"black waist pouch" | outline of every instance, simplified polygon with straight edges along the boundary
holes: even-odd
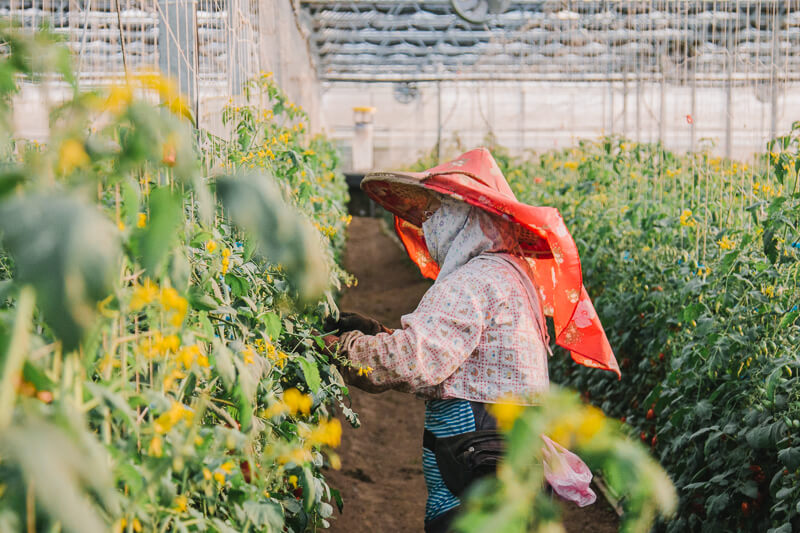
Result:
[[[473,481],[482,477],[495,474],[505,449],[505,444],[502,436],[497,430],[482,430],[465,433],[450,437],[438,438],[429,430],[425,430],[423,446],[434,453],[439,470],[445,484],[453,495],[460,496]]]

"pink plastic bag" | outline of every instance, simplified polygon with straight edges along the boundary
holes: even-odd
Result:
[[[544,435],[540,435],[545,445],[543,451],[543,463],[545,478],[556,493],[566,500],[574,502],[581,508],[596,502],[596,495],[590,487],[592,473],[586,464],[576,455]]]

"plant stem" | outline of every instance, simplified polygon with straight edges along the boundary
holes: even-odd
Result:
[[[16,387],[14,381],[19,375],[22,369],[28,349],[29,333],[29,328],[33,313],[35,294],[32,286],[26,286],[21,289],[17,307],[17,313],[11,339],[5,359],[5,363],[0,381],[0,432],[11,423],[16,396]]]

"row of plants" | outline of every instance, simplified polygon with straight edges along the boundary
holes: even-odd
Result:
[[[583,398],[629,426],[631,435],[648,445],[673,478],[681,498],[676,519],[657,527],[666,531],[765,531],[783,533],[800,530],[800,329],[799,321],[800,225],[800,123],[795,123],[790,133],[771,141],[751,165],[713,157],[709,147],[696,153],[677,155],[656,144],[637,144],[617,137],[581,142],[574,148],[523,157],[511,157],[500,146],[493,151],[518,198],[525,203],[558,207],[579,246],[584,278],[622,370],[621,382],[611,374],[578,367],[561,351],[550,362],[552,380],[579,390]]]
[[[347,406],[347,390],[320,336],[320,319],[337,313],[333,293],[352,279],[337,265],[344,239],[346,190],[331,143],[305,134],[308,117],[264,74],[247,85],[243,99],[226,107],[222,118],[232,134],[225,140],[195,129],[187,105],[171,81],[153,73],[141,73],[105,91],[79,89],[68,52],[45,33],[26,34],[5,26],[0,29],[0,226],[2,233],[0,335],[0,531],[299,531],[324,529],[341,499],[323,478],[326,467],[338,468],[341,425],[336,413],[356,426],[359,419]],[[461,530],[554,531],[557,510],[541,491],[541,451],[530,446],[543,431],[605,466],[611,486],[629,495],[626,531],[645,531],[656,514],[670,513],[673,497],[671,484],[655,462],[630,443],[599,411],[575,404],[575,397],[555,395],[543,414],[500,403],[493,412],[510,437],[510,453],[498,477],[475,488]],[[42,82],[68,95],[52,102],[49,142],[40,145],[11,135],[12,100],[22,84]]]
[[[326,139],[306,134],[307,117],[265,74],[248,84],[244,99],[225,108],[224,119],[232,134],[225,140],[195,129],[187,106],[170,80],[144,72],[104,91],[79,89],[68,51],[45,32],[31,34],[0,26],[0,230],[2,234],[0,334],[0,531],[303,531],[326,527],[340,497],[326,482],[322,470],[340,465],[335,451],[342,434],[337,412],[356,425],[358,417],[346,407],[346,386],[321,346],[320,319],[336,313],[334,292],[351,281],[338,262],[345,234],[347,190],[334,148]],[[12,137],[12,100],[22,84],[54,84],[69,96],[50,102],[50,137],[45,145]]]

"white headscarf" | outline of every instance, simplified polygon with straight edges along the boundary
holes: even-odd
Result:
[[[519,249],[517,228],[514,224],[493,216],[481,209],[448,197],[442,197],[440,206],[429,219],[422,223],[423,232],[428,250],[432,258],[440,266],[439,280],[465,264],[473,258],[483,253],[494,252],[514,253]]]
[[[442,279],[476,257],[498,264],[510,266],[516,271],[528,297],[532,313],[539,327],[544,345],[549,353],[549,338],[538,294],[533,282],[533,276],[528,263],[522,256],[518,239],[518,227],[513,223],[492,215],[481,209],[446,196],[441,198],[441,206],[421,225],[426,244],[431,257],[441,268],[436,281]]]

